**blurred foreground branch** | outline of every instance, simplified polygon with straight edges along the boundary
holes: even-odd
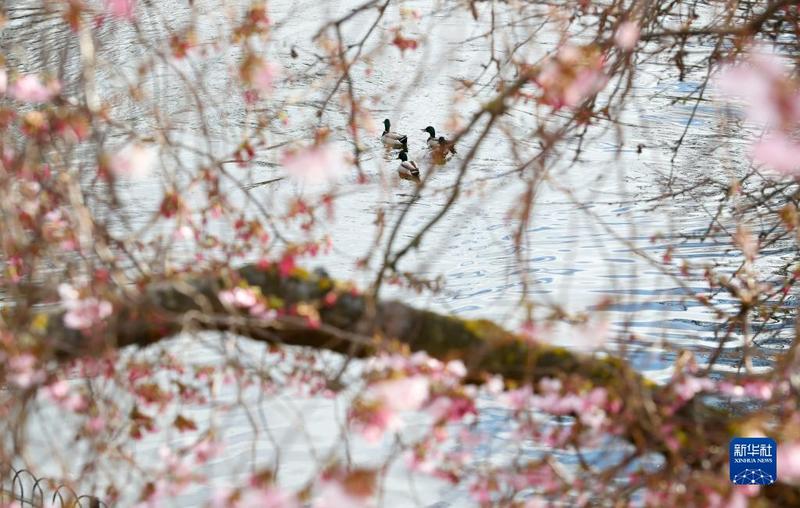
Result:
[[[351,287],[325,275],[294,269],[290,275],[282,275],[277,267],[247,266],[217,274],[183,276],[148,286],[137,299],[115,302],[115,317],[101,333],[80,332],[63,327],[61,316],[50,316],[48,335],[59,358],[63,360],[100,353],[104,350],[131,346],[144,347],[182,332],[208,330],[228,331],[273,344],[325,349],[361,359],[385,350],[423,351],[441,360],[462,360],[467,367],[469,382],[481,383],[493,375],[502,375],[508,388],[532,384],[544,378],[561,378],[590,387],[602,387],[621,404],[618,435],[635,446],[637,454],[652,452],[663,454],[668,465],[664,473],[673,477],[696,469],[719,470],[727,463],[727,441],[751,425],[746,416],[740,416],[712,407],[696,396],[683,406],[672,385],[658,386],[642,377],[624,360],[610,355],[602,356],[583,354],[540,342],[510,332],[488,320],[468,320],[416,308],[397,301],[370,302]],[[258,291],[280,309],[277,319],[256,318],[219,299],[220,293],[235,287]],[[798,495],[794,488],[785,485],[761,491],[767,497],[779,496],[781,503]],[[664,426],[674,429],[668,434],[678,442],[665,442]],[[116,340],[116,344],[99,344],[97,340]]]

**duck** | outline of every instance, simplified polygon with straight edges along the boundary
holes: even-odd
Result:
[[[448,141],[442,136],[436,137],[436,133],[434,127],[429,126],[422,130],[428,133],[429,137],[427,140],[427,146],[431,148],[438,149],[444,153],[448,151],[453,154],[457,153],[454,146],[454,143]]]
[[[402,161],[401,162],[398,168],[398,173],[401,178],[409,179],[414,180],[419,180],[419,169],[415,162],[409,161],[407,155],[406,151],[401,150],[397,158]]]
[[[383,144],[391,148],[400,148],[402,149],[407,147],[407,136],[395,132],[391,132],[390,128],[391,124],[389,119],[385,119],[383,123],[385,127],[381,137]]]

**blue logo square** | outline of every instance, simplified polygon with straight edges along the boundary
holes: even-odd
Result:
[[[730,441],[729,448],[729,465],[731,482],[738,485],[768,485],[774,483],[777,479],[777,444],[773,439],[762,437],[752,438],[735,438]]]

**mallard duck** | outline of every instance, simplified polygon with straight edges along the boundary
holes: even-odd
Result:
[[[381,140],[386,147],[397,148],[403,148],[407,147],[407,136],[394,132],[390,132],[390,120],[385,118],[384,123],[385,128],[383,134],[382,132]]]
[[[441,150],[442,153],[449,151],[455,155],[456,151],[454,147],[454,143],[448,141],[442,136],[436,137],[435,129],[431,125],[422,130],[428,133],[429,137],[427,140],[427,146],[436,149]]]
[[[415,162],[409,161],[407,155],[406,151],[400,151],[398,158],[401,162],[398,168],[398,173],[402,179],[403,178],[414,180],[419,180],[419,170]]]

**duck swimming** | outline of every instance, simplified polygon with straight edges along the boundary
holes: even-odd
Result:
[[[454,147],[454,143],[448,141],[442,136],[436,137],[435,129],[431,125],[422,130],[430,135],[427,141],[428,147],[440,150],[443,154],[448,151],[454,154],[457,152]]]
[[[407,155],[406,151],[400,151],[398,158],[401,162],[398,168],[398,173],[400,176],[402,178],[414,180],[419,180],[419,170],[415,162],[409,161]]]
[[[400,148],[402,149],[407,147],[407,136],[395,132],[391,132],[390,127],[390,119],[385,119],[383,123],[385,127],[381,137],[383,144],[391,148]]]

